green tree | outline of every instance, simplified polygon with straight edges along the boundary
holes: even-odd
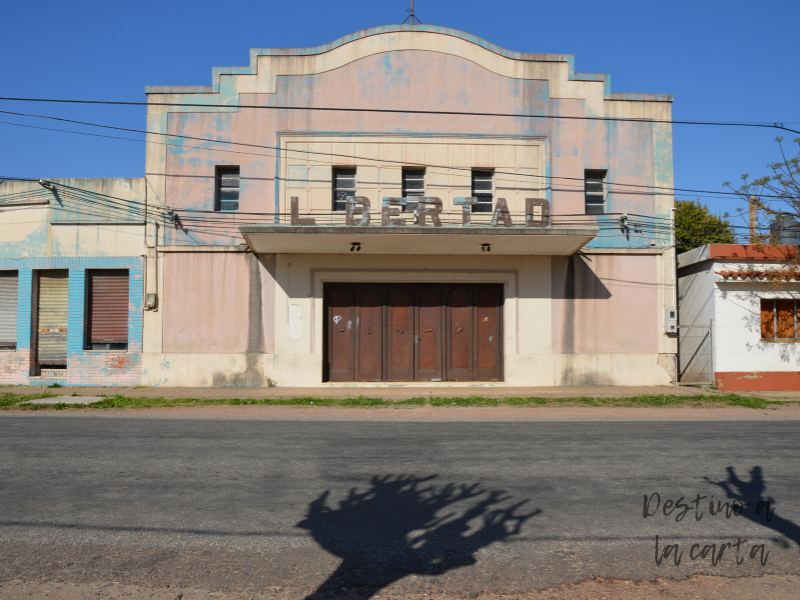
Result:
[[[685,252],[708,243],[735,243],[735,234],[733,228],[727,219],[727,214],[720,216],[712,214],[706,206],[697,201],[676,201],[675,222],[675,229],[677,253]]]
[[[770,174],[751,180],[749,173],[741,176],[742,185],[736,189],[730,182],[722,183],[746,201],[750,209],[748,217],[755,216],[751,225],[753,229],[749,240],[759,251],[768,246],[779,249],[783,256],[780,269],[769,270],[763,278],[771,282],[776,288],[780,288],[783,282],[800,282],[800,253],[797,246],[780,246],[780,238],[781,228],[792,226],[791,218],[800,219],[800,138],[795,138],[793,142],[798,148],[798,154],[792,157],[788,155],[783,143],[785,138],[779,137],[774,140],[778,143],[782,160],[767,165]],[[739,209],[740,214],[744,214],[744,209]]]

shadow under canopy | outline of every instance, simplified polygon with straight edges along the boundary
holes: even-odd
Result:
[[[523,523],[542,511],[519,512],[529,500],[515,501],[511,495],[501,490],[487,490],[479,484],[433,484],[436,475],[422,477],[385,475],[373,477],[368,488],[363,491],[354,488],[334,507],[328,507],[329,490],[311,503],[306,518],[296,525],[307,530],[324,549],[342,559],[342,563],[306,600],[338,597],[347,588],[349,597],[369,598],[388,585],[412,574],[439,575],[456,568],[476,564],[475,553],[495,542],[507,541],[521,530]]]

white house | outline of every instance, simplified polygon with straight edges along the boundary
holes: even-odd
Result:
[[[759,249],[752,245],[728,244],[708,244],[678,256],[679,325],[679,376],[682,383],[715,383],[721,390],[731,391],[800,389],[800,330],[797,310],[800,305],[800,282],[773,283],[768,274],[782,268],[797,250],[796,246],[763,247]]]

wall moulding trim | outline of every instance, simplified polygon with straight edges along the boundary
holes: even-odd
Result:
[[[579,251],[578,254],[604,255],[614,255],[618,254],[631,255],[659,255],[663,254],[669,250],[669,248],[633,248],[629,249],[621,248],[584,248]]]
[[[57,269],[103,269],[107,268],[118,269],[126,268],[131,269],[142,269],[142,259],[140,255],[131,257],[54,257],[8,258],[0,259],[0,270],[25,270],[30,269],[34,270]]]
[[[63,225],[86,226],[102,225],[109,226],[131,225],[132,226],[146,226],[145,222],[115,221],[51,221],[51,225]]]
[[[168,246],[157,246],[156,250],[163,253],[172,252],[202,252],[206,253],[221,252],[234,252],[245,253],[250,252],[249,247],[243,248],[236,246],[229,246],[193,245],[172,245]]]

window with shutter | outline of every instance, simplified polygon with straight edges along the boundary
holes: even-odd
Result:
[[[482,170],[472,169],[472,197],[477,198],[478,202],[472,205],[472,212],[492,212],[493,200],[493,171],[489,170]]]
[[[4,271],[0,273],[0,349],[16,349],[17,341],[17,316],[18,294],[18,271]]]
[[[761,339],[797,340],[800,330],[798,326],[797,301],[790,299],[762,299],[760,303],[761,315]]]
[[[224,212],[239,211],[240,186],[240,168],[237,166],[217,166],[216,171],[216,195],[215,210]]]
[[[333,177],[333,190],[332,207],[333,211],[346,211],[347,197],[354,197],[356,194],[356,168],[347,167],[349,168],[334,168],[332,173]]]
[[[589,215],[606,214],[606,186],[605,184],[607,172],[604,170],[585,170],[585,213]]]
[[[128,270],[96,270],[87,272],[87,304],[89,308],[87,335],[87,348],[94,350],[126,350],[128,345],[129,282]]]
[[[421,197],[425,196],[425,169],[403,169],[402,174],[402,196],[407,199],[417,197]],[[419,203],[412,200],[403,207],[403,211],[413,211],[419,209]]]

